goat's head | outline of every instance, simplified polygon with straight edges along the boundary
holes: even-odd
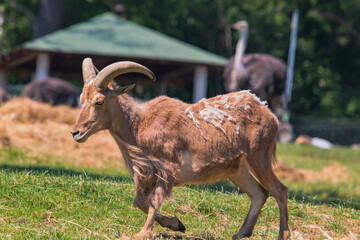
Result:
[[[127,92],[134,88],[135,84],[127,86],[115,88],[109,86],[109,83],[117,76],[129,73],[139,73],[144,75],[152,80],[156,80],[154,74],[147,68],[139,64],[132,62],[116,62],[106,67],[97,74],[96,73],[95,68],[90,57],[83,60],[83,71],[84,87],[80,99],[81,103],[83,104],[79,115],[72,132],[73,139],[78,142],[85,142],[89,136],[101,130],[107,129],[110,123],[109,114],[108,114],[111,110],[110,105],[115,102],[118,96]]]

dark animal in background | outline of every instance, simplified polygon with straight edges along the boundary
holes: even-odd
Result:
[[[31,82],[31,83],[27,85],[23,92],[23,96],[41,102],[49,103],[53,105],[69,105],[73,107],[78,107],[78,98],[80,94],[80,90],[76,87],[67,81],[56,78],[48,78],[43,80]]]
[[[4,88],[0,87],[0,105],[4,103],[9,100],[9,97],[7,92]]]
[[[248,35],[248,23],[245,21],[241,21],[233,25],[234,29],[240,30],[240,37],[238,43],[237,43],[235,56],[230,58],[227,66],[224,71],[225,83],[225,89],[229,92],[237,91],[241,89],[249,89],[259,97],[264,100],[267,100],[274,113],[275,113],[280,120],[283,113],[283,95],[285,90],[286,78],[286,64],[281,59],[265,54],[250,54],[244,55],[246,47]]]

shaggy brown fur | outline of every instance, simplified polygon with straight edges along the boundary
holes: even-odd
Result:
[[[91,84],[85,84],[82,95],[83,106],[72,133],[75,141],[84,142],[91,135],[100,130],[108,129],[116,141],[122,153],[136,184],[136,197],[133,204],[149,215],[141,232],[135,238],[144,239],[153,236],[152,231],[154,219],[163,226],[178,231],[185,231],[185,227],[176,217],[170,218],[156,213],[165,198],[169,196],[173,187],[184,184],[203,184],[217,181],[228,178],[249,195],[252,203],[247,218],[238,233],[234,235],[233,239],[243,238],[251,235],[258,216],[269,192],[273,194],[278,203],[280,210],[280,230],[279,239],[283,239],[288,232],[287,189],[276,177],[272,169],[272,164],[275,160],[276,145],[275,138],[277,133],[278,121],[265,104],[248,91],[236,92],[203,100],[195,104],[187,104],[175,99],[162,96],[142,104],[138,103],[124,93],[130,90],[133,86],[117,89],[111,83],[105,90]],[[261,185],[257,182],[253,175],[260,181]]]

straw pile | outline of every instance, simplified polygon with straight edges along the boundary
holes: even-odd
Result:
[[[0,146],[12,147],[31,150],[32,154],[45,153],[57,156],[68,156],[72,160],[71,164],[78,166],[100,168],[105,168],[107,161],[116,161],[123,164],[123,159],[119,150],[111,135],[106,131],[102,131],[93,135],[84,143],[76,143],[72,138],[70,132],[76,120],[79,110],[64,106],[53,106],[23,98],[17,98],[10,101],[0,107]],[[335,163],[331,164],[327,167],[320,171],[307,170],[303,169],[296,169],[280,162],[275,168],[275,172],[279,177],[287,179],[291,181],[299,181],[310,182],[318,180],[336,182],[346,180],[348,173],[346,169]]]
[[[347,180],[349,176],[348,170],[335,162],[331,163],[326,167],[319,171],[312,170],[308,169],[300,169],[294,168],[283,163],[279,162],[274,169],[277,176],[283,179],[296,182],[306,182],[325,181],[333,183],[342,182]]]
[[[37,102],[24,98],[18,98],[10,101],[0,107],[0,146],[12,147],[31,150],[34,154],[39,153],[45,153],[57,156],[68,156],[74,160],[73,164],[77,166],[103,168],[106,161],[123,161],[121,154],[114,140],[108,132],[102,131],[92,136],[84,143],[76,143],[72,138],[70,133],[76,120],[79,110],[64,106],[53,106],[46,104]]]

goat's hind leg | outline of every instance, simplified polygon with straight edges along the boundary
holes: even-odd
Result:
[[[256,177],[260,182],[274,197],[278,205],[280,214],[280,224],[279,235],[278,239],[288,239],[290,236],[290,232],[288,224],[287,192],[287,187],[282,184],[273,171],[271,163],[271,155],[267,154],[264,161],[260,164],[251,164],[256,162],[256,161],[252,162],[248,162],[252,171]],[[261,159],[256,159],[259,160]]]
[[[242,163],[236,174],[229,178],[232,182],[242,190],[247,193],[250,198],[251,202],[251,206],[244,222],[242,226],[237,234],[233,235],[232,239],[239,239],[251,236],[261,210],[261,209],[269,195],[268,191],[258,183],[245,166]]]

